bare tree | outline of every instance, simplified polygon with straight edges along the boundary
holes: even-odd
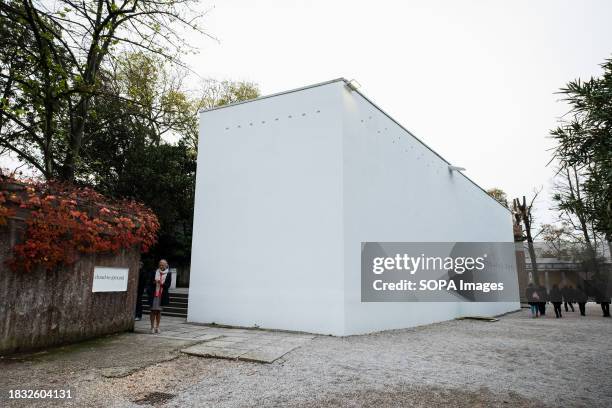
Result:
[[[584,182],[584,178],[581,170],[575,165],[570,165],[560,169],[558,173],[558,180],[554,186],[554,192],[553,199],[556,203],[557,208],[560,212],[560,217],[563,221],[572,226],[574,230],[580,233],[586,251],[587,259],[587,263],[590,264],[594,271],[598,269],[596,244],[597,235],[589,214],[591,214],[589,203],[583,190]]]
[[[536,254],[533,242],[534,242],[534,235],[532,231],[534,220],[532,209],[535,201],[542,190],[542,186],[538,189],[534,190],[533,196],[528,204],[525,196],[522,197],[522,201],[517,198],[513,199],[513,213],[516,221],[520,220],[523,224],[523,228],[525,235],[524,239],[527,241],[532,269],[532,274],[533,282],[537,285],[539,284],[539,280]]]
[[[576,244],[582,243],[578,240],[577,241],[574,233],[567,223],[561,223],[560,225],[544,224],[541,227],[541,231],[542,239],[546,244],[548,248],[548,253],[559,259],[570,259],[571,255],[575,248]]]

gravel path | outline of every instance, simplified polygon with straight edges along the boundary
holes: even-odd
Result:
[[[78,391],[75,405],[130,407],[143,406],[136,403],[152,391],[168,393],[169,400],[153,405],[167,407],[208,407],[281,406],[285,407],[334,406],[404,406],[427,407],[447,406],[464,407],[484,406],[540,407],[575,406],[612,407],[612,319],[603,319],[597,306],[592,304],[585,319],[569,312],[564,319],[545,318],[530,319],[525,311],[508,315],[493,323],[467,320],[446,322],[417,328],[344,338],[318,337],[271,364],[262,364],[185,356],[153,365],[121,378],[98,378],[75,383]]]
[[[343,338],[320,337],[288,355],[285,361],[271,366],[226,365],[218,374],[204,379],[181,393],[167,406],[212,405],[223,407],[252,405],[289,406],[325,405],[335,400],[368,406],[383,394],[392,402],[395,394],[399,402],[407,400],[401,395],[414,396],[416,405],[420,396],[429,407],[434,401],[459,404],[470,392],[485,403],[498,401],[496,394],[514,405],[545,404],[552,406],[612,406],[612,321],[598,316],[595,306],[585,320],[569,312],[566,319],[529,319],[525,311],[506,316],[494,323],[475,321],[454,321],[412,329]],[[455,395],[438,395],[440,389],[454,389],[464,391]]]

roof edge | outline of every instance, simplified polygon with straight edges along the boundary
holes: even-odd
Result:
[[[357,89],[350,89],[358,94],[366,101],[397,125],[403,130],[411,136],[418,142],[433,153],[439,158],[443,161],[450,166],[452,164],[437,152],[409,130],[404,127],[401,123],[394,119],[391,115],[386,112],[370,99]],[[483,192],[490,198],[503,208],[512,214],[512,211],[508,208],[503,205],[493,197],[482,187],[462,172],[460,170],[459,173],[475,186]],[[344,79],[347,84],[349,82]]]
[[[198,111],[199,114],[222,109],[261,100],[278,96],[289,94],[338,82],[343,82],[348,85],[350,81],[343,77],[338,78],[318,83],[302,87],[263,96],[247,100],[207,109],[202,109]],[[355,92],[359,95],[366,101],[397,125],[421,144],[433,153],[443,161],[449,165],[452,164],[424,142],[386,112],[370,99],[362,93],[359,89],[351,88],[351,91]],[[498,204],[500,206],[509,212],[512,213],[510,209],[504,206],[494,198],[488,194],[488,192],[478,184],[462,172],[458,172],[470,182]]]
[[[199,114],[222,109],[239,105],[257,101],[278,96],[289,94],[297,92],[326,85],[337,82],[343,82],[347,84],[350,82],[346,79],[342,77],[334,79],[298,88],[258,97],[225,105],[215,107],[206,109],[200,109],[198,112]]]

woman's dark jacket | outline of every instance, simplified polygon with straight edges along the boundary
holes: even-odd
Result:
[[[561,303],[562,301],[562,293],[560,289],[558,288],[552,288],[549,294],[549,298],[550,302],[557,303]]]
[[[532,286],[528,286],[526,289],[526,296],[529,306],[538,302],[539,301],[533,298],[533,294],[536,292],[536,288],[535,288]]]
[[[170,272],[169,271],[164,281],[161,302],[161,306],[165,306],[169,304],[169,289],[172,281]],[[155,291],[155,272],[153,272],[148,278],[149,283],[146,290],[147,294],[147,299],[150,308],[152,304]]]
[[[582,288],[579,287],[575,289],[574,294],[574,300],[579,303],[586,303],[588,300],[587,294],[585,292]]]
[[[566,302],[572,303],[576,301],[575,298],[575,289],[574,289],[570,287],[566,287],[562,289],[563,301]]]
[[[548,298],[548,294],[546,288],[543,286],[541,286],[536,289],[536,290],[539,296],[539,303],[545,303],[549,301]]]

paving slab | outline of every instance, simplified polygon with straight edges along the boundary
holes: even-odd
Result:
[[[207,346],[212,347],[226,348],[227,347],[237,346],[239,345],[233,342],[229,342],[223,341],[223,337],[221,336],[211,341],[207,342],[206,343]]]
[[[267,363],[271,363],[293,350],[300,346],[295,346],[293,347],[281,347],[267,348],[255,349],[251,350],[246,353],[239,356],[238,359],[246,361],[259,362]]]
[[[200,340],[207,341],[220,338],[221,337],[220,335],[210,334],[203,334],[205,335],[201,335],[194,338],[197,340]]]
[[[192,343],[199,343],[203,341],[207,341],[216,339],[220,337],[219,335],[214,335],[203,337],[205,336],[199,337],[186,337],[165,335],[164,333],[159,333],[161,334],[157,334],[154,336],[169,339],[173,339],[178,340],[189,341]]]
[[[223,341],[234,342],[241,342],[252,337],[252,335],[246,335],[246,334],[242,336],[235,336],[232,332],[231,334],[223,336]]]
[[[216,347],[208,346],[204,342],[181,350],[182,353],[203,357],[210,357],[232,359],[237,358],[246,352],[246,350],[241,350],[233,348]]]
[[[293,350],[299,347],[314,337],[301,337],[292,338],[291,335],[279,336],[272,338],[265,336],[261,336],[259,332],[254,331],[249,338],[238,338],[231,335],[218,337],[210,341],[205,341],[181,350],[184,353],[204,357],[234,359],[254,362],[267,363],[271,363]]]
[[[161,333],[152,335],[163,338],[185,340],[192,340],[198,343],[181,350],[185,354],[207,357],[244,360],[265,363],[271,363],[279,358],[309,341],[316,336],[300,333],[295,333],[254,329],[218,327],[212,327],[187,323],[185,318],[167,317],[163,316],[160,325]],[[135,332],[140,333],[150,334],[150,322],[147,318],[135,323]]]

